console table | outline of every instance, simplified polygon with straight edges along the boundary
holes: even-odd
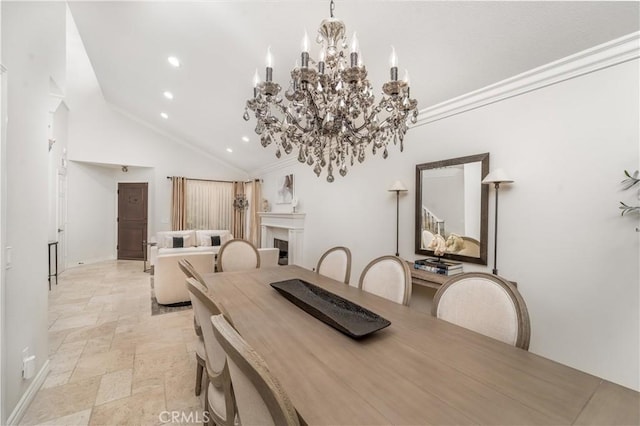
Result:
[[[411,271],[412,283],[418,285],[435,289],[439,289],[451,276],[442,275],[414,268],[414,262],[406,261]]]
[[[144,252],[143,265],[143,272],[149,272],[151,268],[151,266],[147,267],[147,262],[149,261],[148,256],[148,251],[153,247],[157,246],[157,242],[153,241],[149,242],[144,242],[142,243],[146,245]]]
[[[49,241],[48,244],[48,280],[49,290],[51,290],[51,277],[55,277],[55,282],[57,286],[58,282],[58,241]],[[54,248],[55,262],[53,265],[54,271],[52,274],[52,269],[51,248]]]
[[[413,262],[407,260],[407,263],[411,271],[412,283],[418,285],[435,289],[439,289],[451,276],[444,275],[438,274],[415,268]],[[509,280],[509,282],[517,288],[518,286],[517,282]]]

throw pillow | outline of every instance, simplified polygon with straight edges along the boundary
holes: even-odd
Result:
[[[175,248],[183,248],[184,246],[184,237],[173,237],[172,240],[172,247]]]
[[[198,236],[198,246],[207,247],[211,246],[212,244],[211,234],[209,233],[205,233],[207,234],[202,234]]]
[[[221,244],[221,239],[219,235],[211,235],[211,242],[212,246],[220,246]]]

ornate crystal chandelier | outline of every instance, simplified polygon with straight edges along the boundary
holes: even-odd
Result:
[[[390,81],[384,83],[382,98],[376,105],[372,86],[367,79],[367,71],[361,60],[358,41],[355,32],[351,42],[350,53],[346,53],[347,46],[344,23],[333,16],[334,0],[330,4],[330,18],[323,20],[318,31],[317,42],[322,44],[318,62],[310,58],[306,32],[303,42],[300,67],[296,66],[291,72],[290,88],[284,94],[287,104],[279,94],[281,89],[280,85],[272,81],[272,59],[270,49],[267,55],[266,80],[260,83],[257,71],[254,77],[254,97],[247,101],[244,116],[245,121],[250,119],[249,110],[254,111],[257,122],[255,129],[264,148],[274,142],[276,146],[276,157],[281,158],[281,149],[288,155],[296,148],[298,152],[298,161],[312,166],[318,177],[327,166],[327,182],[334,182],[333,170],[337,168],[341,176],[347,175],[347,164],[353,166],[355,158],[361,163],[365,160],[365,150],[370,144],[373,155],[382,150],[383,159],[388,157],[387,145],[391,140],[403,150],[403,139],[408,127],[408,120],[415,124],[418,113],[416,100],[410,98],[409,80],[406,71],[404,80],[398,80],[397,56],[392,48]]]

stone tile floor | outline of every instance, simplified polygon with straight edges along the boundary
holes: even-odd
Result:
[[[107,261],[69,269],[61,275],[58,285],[53,287],[49,297],[49,334],[50,372],[20,423],[25,425],[46,424],[69,425],[155,425],[159,424],[202,423],[201,401],[194,393],[196,364],[194,351],[197,338],[193,329],[193,314],[190,310],[151,316],[150,299],[150,276],[142,271],[142,261]]]

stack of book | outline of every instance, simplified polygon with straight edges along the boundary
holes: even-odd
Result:
[[[462,263],[458,262],[454,262],[449,260],[445,260],[434,258],[427,258],[414,261],[414,268],[419,269],[438,274],[448,276],[458,274],[463,272],[462,266],[463,267]]]

